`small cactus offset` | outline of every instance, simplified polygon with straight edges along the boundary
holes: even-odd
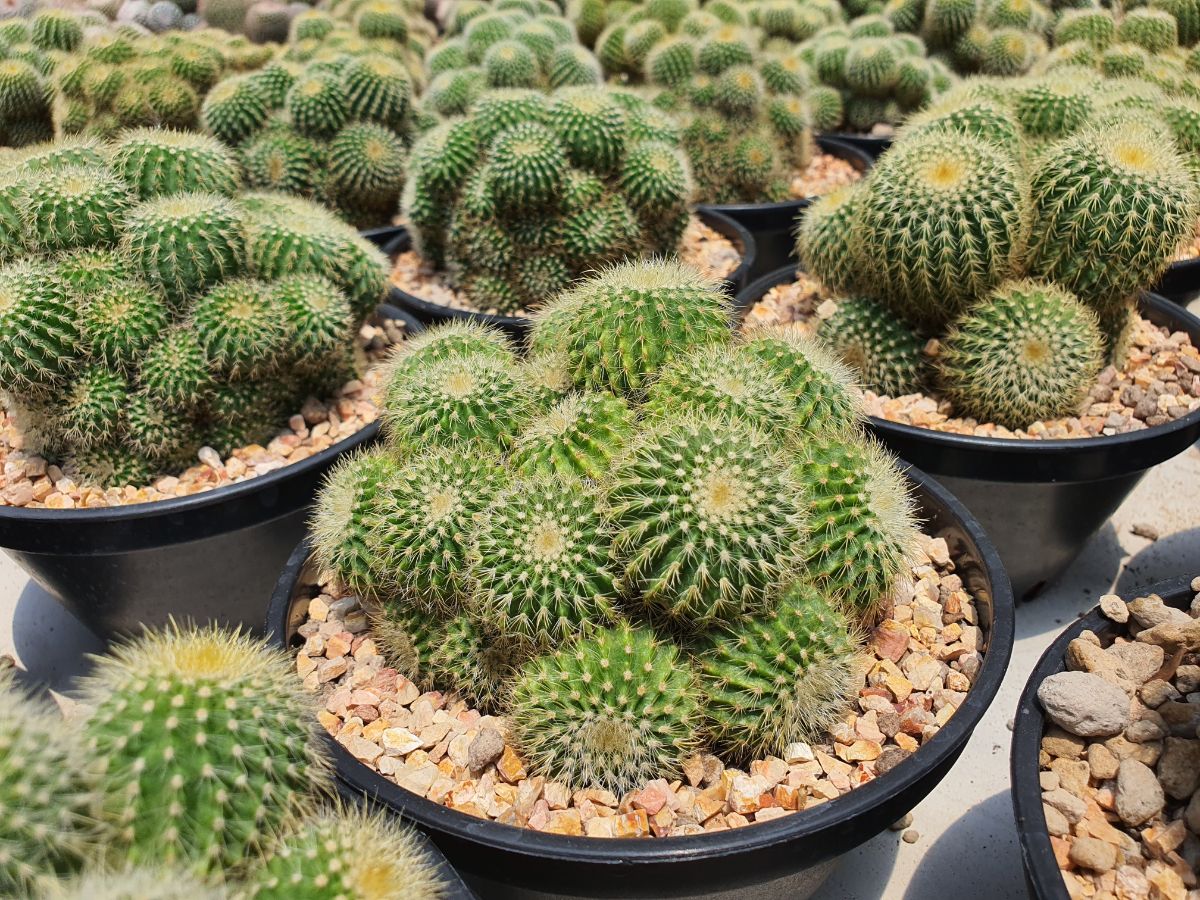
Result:
[[[880,394],[895,397],[916,392],[925,384],[927,363],[923,355],[924,341],[902,321],[889,314],[885,308],[868,297],[850,297],[837,300],[834,314],[821,322],[818,335],[856,374],[863,387]]]

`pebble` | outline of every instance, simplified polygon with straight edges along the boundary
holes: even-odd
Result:
[[[492,728],[486,728],[481,730],[471,743],[468,750],[468,768],[473,772],[480,772],[499,759],[505,748],[505,741],[498,731]]]
[[[1165,804],[1164,792],[1153,770],[1137,760],[1126,759],[1121,762],[1118,772],[1115,798],[1116,810],[1122,821],[1129,825],[1141,825],[1161,811]]]
[[[1119,596],[1112,594],[1105,594],[1100,597],[1099,604],[1101,611],[1109,618],[1118,623],[1124,623],[1128,621],[1129,617],[1129,613],[1128,608],[1124,602]]]
[[[1117,862],[1117,848],[1101,840],[1090,837],[1079,837],[1072,843],[1069,855],[1070,860],[1077,865],[1090,869],[1103,872],[1111,870]]]
[[[1097,675],[1087,672],[1068,672],[1055,673],[1045,679],[1039,687],[1037,697],[1050,720],[1071,734],[1085,737],[1108,736],[1120,733],[1128,723],[1130,715],[1128,699],[1124,692]]]
[[[916,843],[920,836],[918,831],[913,829],[909,829],[904,831],[901,837],[904,842],[910,844]]]
[[[846,160],[819,151],[813,154],[813,158],[804,172],[794,174],[790,182],[790,192],[793,199],[803,199],[821,195],[836,187],[859,180],[863,175]]]

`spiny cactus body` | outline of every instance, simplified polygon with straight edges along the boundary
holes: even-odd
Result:
[[[877,302],[867,297],[852,297],[838,300],[835,313],[820,323],[819,336],[848,365],[853,369],[864,387],[881,394],[895,397],[919,391],[925,379],[925,362],[922,352],[924,343],[916,333]]]

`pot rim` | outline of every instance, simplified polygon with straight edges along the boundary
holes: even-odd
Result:
[[[1116,449],[1152,438],[1168,437],[1178,432],[1200,428],[1200,407],[1186,415],[1167,423],[1121,434],[1076,438],[1034,439],[983,437],[972,435],[962,435],[900,423],[874,416],[868,417],[873,428],[884,435],[890,433],[902,438],[948,444],[964,450],[990,451],[1028,458],[1058,453],[1069,453],[1083,449],[1098,451]],[[1181,306],[1151,292],[1143,292],[1139,301],[1140,308],[1175,320],[1174,324],[1184,325],[1194,338],[1200,334],[1200,319]],[[735,304],[742,312],[770,289],[794,277],[802,268],[799,264],[789,264],[759,278],[738,293]]]
[[[393,284],[389,284],[389,303],[435,320],[453,320],[466,319],[501,328],[511,335],[525,332],[530,328],[532,320],[526,316],[510,316],[459,309],[434,302],[404,290]],[[737,267],[721,281],[730,288],[729,293],[734,296],[742,289],[737,286],[746,284],[755,262],[757,251],[753,235],[741,224],[720,210],[697,206],[694,212],[705,223],[736,244],[740,244],[740,261]],[[405,224],[373,230],[363,235],[376,242],[389,257],[410,248],[412,244],[411,234]]]
[[[339,456],[359,445],[372,441],[379,434],[380,420],[376,419],[329,447],[297,463],[289,464],[264,475],[183,497],[117,506],[86,509],[58,509],[0,506],[0,521],[12,526],[26,523],[32,526],[42,526],[57,522],[86,523],[92,525],[133,522],[154,518],[196,514],[217,505],[269,490],[289,479],[326,466]],[[412,334],[425,330],[425,326],[409,313],[385,303],[380,305],[379,312],[386,318],[403,320]]]
[[[1087,629],[1103,635],[1114,631],[1116,623],[1104,616],[1097,605],[1060,633],[1040,657],[1022,690],[1016,712],[1010,758],[1010,776],[1012,800],[1024,870],[1034,896],[1041,900],[1068,900],[1068,892],[1051,848],[1050,837],[1042,808],[1042,791],[1037,779],[1040,747],[1046,723],[1035,692],[1048,675],[1066,671],[1065,655],[1069,643]],[[1192,596],[1189,579],[1173,579],[1157,583],[1137,593],[1139,597],[1157,593],[1168,604],[1179,607]]]
[[[555,835],[479,819],[417,796],[357,761],[332,738],[325,734],[339,775],[356,790],[370,793],[423,828],[520,856],[592,864],[664,864],[713,859],[748,850],[761,850],[801,839],[865,814],[910,788],[957,757],[995,697],[1006,672],[1014,640],[1015,603],[1008,579],[995,548],[970,512],[944,488],[921,471],[909,466],[905,473],[911,485],[923,493],[962,527],[975,544],[981,568],[988,576],[993,616],[988,635],[988,647],[975,681],[959,709],[932,739],[884,775],[830,802],[744,829],[675,838],[592,838]],[[264,629],[272,645],[288,647],[287,627],[294,588],[309,555],[308,539],[298,544],[282,574],[270,602]]]

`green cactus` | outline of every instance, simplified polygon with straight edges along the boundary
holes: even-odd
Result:
[[[207,94],[201,109],[201,119],[205,128],[227,144],[235,146],[245,141],[264,125],[268,117],[267,105],[252,75],[239,75],[222,80]]]
[[[1074,106],[1069,101],[1063,104],[1068,109],[1058,110],[1059,92],[1053,88],[1063,82],[1048,77],[1044,83],[1017,89],[1020,111],[1016,114],[1005,104],[989,98],[961,93],[940,98],[928,107],[910,117],[904,126],[903,135],[908,136],[940,130],[946,130],[979,139],[1015,154],[1022,150],[1023,140],[1022,127],[1027,120],[1030,124],[1029,134],[1036,137],[1041,130],[1049,137],[1055,116],[1064,120],[1069,119]],[[1022,102],[1026,94],[1031,95],[1027,101]]]
[[[289,336],[289,329],[281,306],[273,295],[269,285],[255,279],[243,278],[224,281],[196,299],[192,305],[189,321],[198,336],[207,357],[218,373],[233,378],[261,376],[274,368],[282,354]]]
[[[208,360],[196,334],[188,328],[177,327],[170,330],[157,342],[152,344],[142,358],[138,374],[139,382],[148,395],[167,405],[189,409],[197,406],[203,393],[211,386],[213,377]]]
[[[24,61],[11,59],[0,59],[0,115],[8,121],[36,116],[46,108],[46,94],[47,88],[43,79],[33,67]]]
[[[931,48],[937,49],[951,47],[970,27],[976,16],[978,5],[977,0],[927,0],[923,23],[923,36]]]
[[[542,77],[538,58],[530,48],[516,40],[503,40],[495,43],[488,48],[482,60],[482,64],[489,86],[499,88],[524,88],[536,86]]]
[[[603,82],[603,71],[595,56],[585,48],[569,44],[556,48],[547,68],[547,81],[550,88],[573,86],[598,85]]]
[[[82,449],[113,441],[118,436],[123,424],[123,415],[129,390],[128,382],[125,376],[101,363],[87,366],[76,373],[63,398],[60,420],[64,438],[73,446]]]
[[[925,363],[921,338],[880,304],[867,297],[856,296],[837,300],[835,313],[820,323],[818,334],[821,340],[832,348],[841,360],[852,368],[865,388],[887,396],[896,397],[919,391],[924,383]]]
[[[407,156],[407,151],[401,139],[392,131],[384,126],[369,122],[360,122],[347,125],[329,142],[327,159],[330,193],[343,207],[350,205],[365,206],[379,210],[378,217],[386,221],[394,213],[404,181],[404,166]]]
[[[255,864],[249,873],[247,896],[256,900],[317,900],[324,897],[343,897],[349,900],[407,896],[432,900],[442,897],[447,888],[434,862],[419,848],[413,831],[393,819],[355,809],[326,809],[284,830],[271,847],[265,859]]]
[[[409,338],[399,346],[390,363],[391,368],[410,372],[422,365],[456,356],[483,354],[510,361],[514,360],[512,347],[507,337],[498,329],[488,327],[471,320],[464,319],[451,321],[423,331]]]
[[[581,87],[562,90],[555,95],[555,99],[546,113],[546,124],[558,137],[572,165],[600,173],[611,173],[619,164],[626,148],[626,131],[625,116],[619,103],[607,92],[598,88]]]
[[[672,777],[681,770],[679,760],[698,746],[701,715],[696,678],[686,659],[673,644],[658,641],[650,630],[621,625],[576,638],[566,646],[527,662],[513,689],[509,715],[513,743],[533,772],[567,784],[569,788],[600,787],[621,795],[656,777]]]
[[[938,361],[943,393],[961,414],[1013,428],[1023,428],[1035,421],[1078,413],[1104,362],[1103,342],[1096,315],[1066,290],[1051,284],[1025,280],[1005,283],[956,321],[943,341]]]
[[[808,271],[831,291],[840,292],[852,290],[861,271],[851,236],[851,225],[857,218],[862,189],[855,183],[835,189],[816,199],[802,213],[796,233],[796,254]]]
[[[844,116],[844,103],[841,95],[835,88],[824,86],[816,86],[805,93],[805,100],[809,108],[810,119],[813,129],[819,132],[832,131],[841,126]]]
[[[19,260],[0,269],[0,381],[10,390],[26,394],[37,394],[51,387],[56,387],[68,378],[78,363],[82,341],[76,306],[50,266],[40,262]]]
[[[1130,43],[1116,43],[1105,49],[1101,57],[1100,64],[1101,71],[1107,78],[1118,78],[1139,76],[1145,71],[1148,61],[1148,56],[1144,49],[1137,45]]]
[[[349,116],[348,98],[338,75],[330,72],[310,70],[298,78],[289,90],[285,100],[285,108],[295,129],[302,134],[317,139],[329,138],[342,128]]]
[[[186,413],[161,405],[156,399],[145,393],[136,393],[126,399],[124,440],[135,452],[150,461],[164,464],[175,464],[194,457],[201,444],[194,423]]]
[[[914,136],[897,144],[894,151],[881,158],[859,200],[853,229],[859,248],[864,292],[886,301],[910,322],[937,328],[981,294],[1015,272],[1024,254],[1029,227],[1029,190],[1021,169],[1005,151],[972,136],[935,131]]]
[[[615,459],[630,442],[634,433],[634,413],[624,399],[610,394],[584,391],[564,397],[545,413],[531,421],[518,436],[514,444],[512,462],[515,469],[528,474],[544,474],[600,480],[608,475]]]
[[[97,792],[83,749],[55,708],[42,708],[39,701],[19,687],[9,675],[0,676],[0,770],[4,775],[0,782],[0,844],[5,848],[0,857],[0,890],[11,896],[23,896],[46,878],[73,872],[94,854],[101,842],[109,837],[91,815]]]
[[[82,300],[131,278],[133,274],[127,259],[117,251],[109,249],[94,249],[72,252],[59,258],[55,273],[69,291]]]
[[[342,78],[351,117],[380,123],[393,127],[400,126],[410,111],[413,87],[409,74],[402,63],[384,56],[374,54],[349,62],[343,70]]]
[[[74,476],[78,483],[106,488],[117,488],[147,485],[158,471],[149,461],[123,444],[107,444],[74,451],[64,462],[65,469]]]
[[[546,349],[558,349],[565,353],[572,379],[578,386],[637,397],[647,389],[656,371],[685,348],[730,341],[728,301],[716,284],[694,269],[676,262],[620,263],[563,293],[534,317],[533,341]]]
[[[313,195],[322,179],[325,166],[325,148],[317,142],[298,134],[289,127],[283,125],[266,129],[242,147],[241,158],[248,187],[261,190],[271,190],[303,196]]]
[[[1155,283],[1174,256],[1175,249],[1191,231],[1200,211],[1196,190],[1183,160],[1169,141],[1164,144],[1158,131],[1137,123],[1128,123],[1119,130],[1086,130],[1047,149],[1032,172],[1032,196],[1036,214],[1028,263],[1030,273],[1047,278],[1089,304],[1104,318],[1106,308]]]
[[[131,864],[162,863],[185,866],[201,874],[215,874],[242,864],[248,852],[263,848],[278,828],[308,806],[309,791],[327,784],[327,764],[320,750],[306,692],[293,673],[289,656],[245,635],[211,628],[175,627],[123,644],[98,661],[83,689],[92,711],[83,728],[89,751],[103,765],[104,812],[119,832],[115,842]]]
[[[204,192],[232,196],[238,191],[237,166],[232,156],[224,146],[211,138],[197,134],[158,129],[140,129],[123,133],[113,148],[111,166],[143,201],[158,196],[194,192]]]
[[[172,72],[189,83],[198,90],[207,90],[217,83],[224,68],[225,62],[221,53],[213,48],[192,44],[181,44],[172,48],[169,59],[169,64]]]
[[[1129,9],[1116,27],[1116,40],[1134,44],[1153,54],[1160,53],[1178,45],[1178,28],[1175,18],[1167,11],[1145,7]]]
[[[576,479],[551,474],[516,477],[481,515],[469,554],[469,576],[473,585],[471,603],[474,616],[502,633],[541,646],[551,646],[575,634],[591,623],[610,624],[616,620],[615,602],[618,590],[612,541],[603,492]]]
[[[707,730],[712,741],[735,759],[746,761],[777,755],[792,741],[818,740],[857,696],[865,666],[860,639],[840,609],[811,584],[801,580],[791,584],[768,610],[738,619],[707,637],[696,659],[702,688],[706,697]]]
[[[794,326],[757,326],[742,333],[741,351],[760,360],[774,374],[783,381],[794,404],[794,421],[802,429],[814,433],[834,428],[850,427],[861,419],[862,413],[856,394],[856,385],[850,370],[820,344],[806,337]]]
[[[1194,0],[1151,0],[1149,6],[1153,9],[1165,11],[1176,20],[1178,44],[1183,47],[1190,47],[1200,41],[1200,5]]]
[[[765,605],[771,593],[789,579],[799,561],[794,556],[804,531],[798,488],[769,437],[747,425],[668,420],[645,430],[614,472],[610,496],[618,556],[623,562],[626,588],[640,595],[640,604],[686,629],[700,629]]]
[[[27,238],[44,253],[79,248],[112,246],[118,238],[121,219],[132,205],[132,199],[124,183],[108,170],[79,166],[46,169],[36,174],[18,202],[21,217],[29,233]]]
[[[45,9],[34,16],[30,23],[30,40],[38,49],[71,52],[76,50],[83,41],[84,33],[80,19],[69,10],[61,9]]]
[[[1116,25],[1111,14],[1107,10],[1087,7],[1079,9],[1067,9],[1062,11],[1053,32],[1055,45],[1060,46],[1079,39],[1099,50],[1106,49],[1116,38]]]
[[[387,38],[403,44],[409,37],[409,23],[404,11],[386,0],[376,0],[359,6],[354,16],[355,28],[363,38]]]
[[[286,333],[283,345],[286,354],[294,358],[299,368],[306,368],[330,357],[350,345],[354,318],[348,302],[343,293],[328,279],[318,275],[303,274],[284,277],[270,285],[270,305],[281,310]]]
[[[151,283],[162,287],[171,301],[178,304],[224,279],[237,276],[243,269],[245,249],[242,233],[242,211],[229,199],[215,194],[195,193],[160,197],[146,201],[130,210],[126,219],[123,245],[142,275]]]
[[[993,32],[984,47],[980,63],[980,71],[988,75],[1003,76],[1013,76],[1027,72],[1033,63],[1045,50],[1045,45],[1041,38],[1024,31],[1013,28],[1002,28]]]

